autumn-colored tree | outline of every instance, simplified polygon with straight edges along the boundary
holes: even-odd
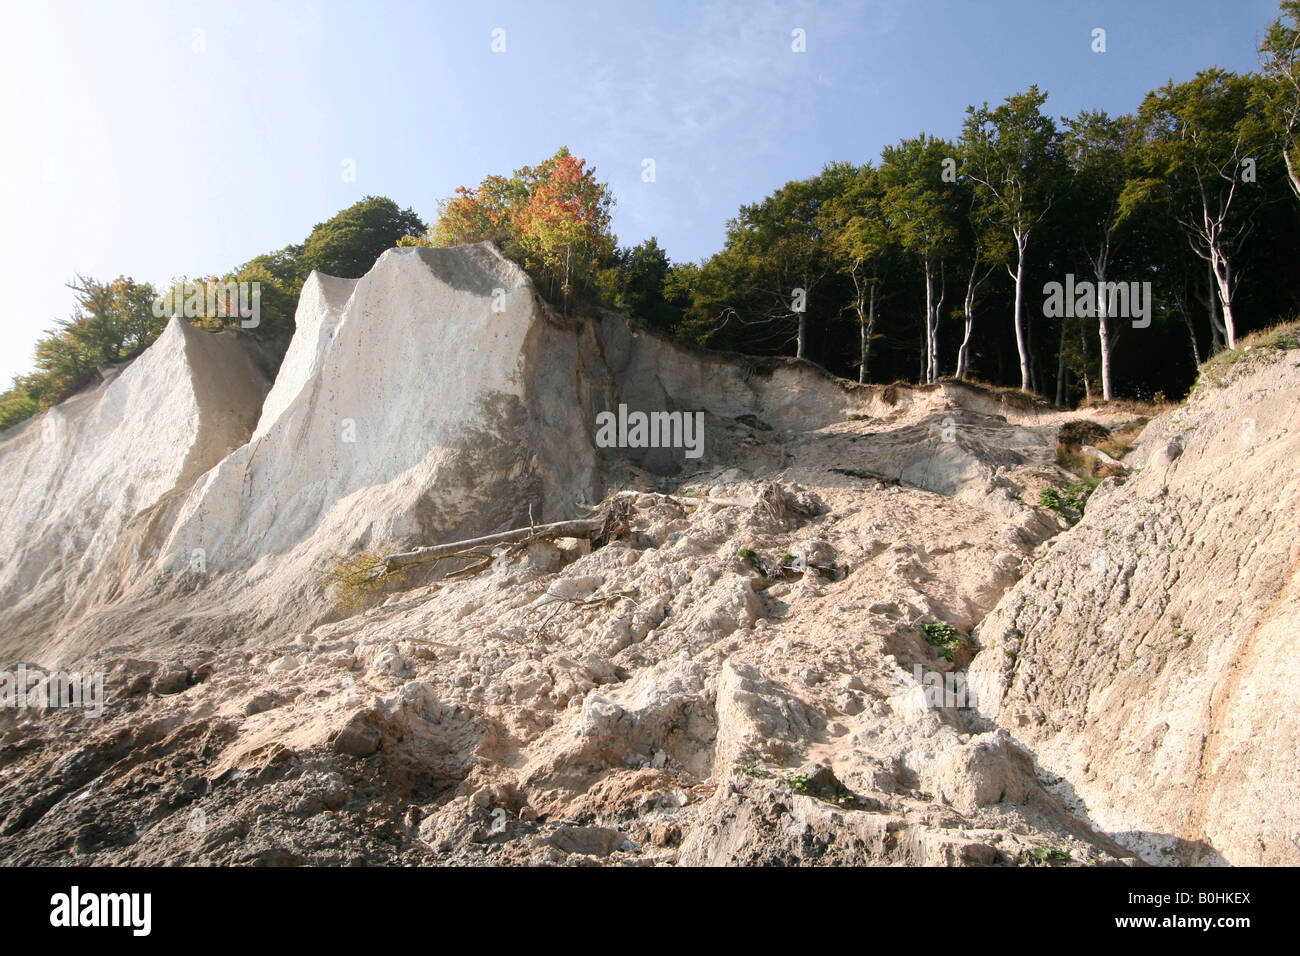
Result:
[[[403,245],[449,246],[492,240],[526,268],[552,300],[559,300],[567,313],[572,296],[591,289],[597,265],[614,251],[615,239],[609,230],[613,198],[606,184],[596,181],[594,167],[588,167],[585,161],[563,148],[536,166],[517,169],[509,179],[495,174],[487,177],[476,187],[459,187],[453,196],[440,204],[438,220],[426,235],[403,241]]]
[[[514,218],[516,240],[527,262],[540,268],[553,284],[557,282],[566,309],[576,285],[587,285],[599,256],[612,248],[612,237],[609,232],[611,197],[606,188],[594,179],[594,170],[585,170],[585,161],[562,152],[556,156],[550,174],[531,191],[527,202]]]

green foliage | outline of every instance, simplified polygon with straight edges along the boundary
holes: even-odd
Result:
[[[674,267],[654,236],[636,246],[614,250],[604,268],[597,272],[596,283],[600,300],[609,307],[627,312],[632,320],[647,327],[664,332],[674,332],[681,318],[681,309],[670,302],[668,282]]]
[[[780,775],[779,779],[785,780],[796,793],[806,793],[808,788],[808,774],[803,771],[792,771],[785,774]]]
[[[376,551],[362,551],[348,556],[336,555],[326,573],[326,583],[333,586],[335,593],[335,605],[339,612],[347,614],[364,608],[372,596],[380,591],[387,576],[384,555]]]
[[[1062,849],[1054,847],[1035,847],[1030,852],[1033,858],[1041,862],[1049,863],[1054,862],[1066,862],[1072,859],[1069,853]]]
[[[1279,350],[1290,350],[1300,348],[1300,320],[1272,326],[1242,339],[1238,349],[1221,351],[1200,366],[1198,384],[1207,383],[1216,387],[1221,385],[1228,372],[1239,364]]]
[[[1045,488],[1040,493],[1040,504],[1057,512],[1071,520],[1077,520],[1084,512],[1088,498],[1099,482],[1097,479],[1087,479],[1081,483],[1070,485],[1062,492],[1055,488]]]
[[[63,400],[96,380],[99,367],[133,358],[145,349],[165,327],[166,319],[153,315],[154,290],[152,285],[121,276],[107,283],[78,275],[69,286],[75,294],[75,311],[69,319],[59,321],[38,340],[35,350],[35,369],[30,375],[15,377],[12,387],[0,399],[0,428],[7,428]]]
[[[956,648],[969,641],[968,635],[946,622],[923,622],[922,627],[923,636],[927,643],[937,648],[940,654],[945,660],[953,661]]]
[[[95,382],[100,365],[129,360],[143,352],[164,330],[171,314],[154,314],[158,293],[152,285],[121,276],[107,283],[79,275],[69,286],[77,296],[74,315],[47,330],[35,346],[35,370],[29,375],[16,377],[11,388],[0,396],[0,429],[8,428]],[[315,268],[329,275],[352,277],[362,276],[385,250],[424,230],[424,225],[411,210],[400,210],[391,199],[369,196],[315,227],[306,242],[258,256],[222,276],[209,276],[195,282],[257,282],[260,299],[259,324],[250,334],[284,343],[293,332],[298,298],[307,275]],[[240,317],[204,317],[190,319],[193,325],[212,331],[240,324]],[[172,290],[185,281],[183,277],[173,280]]]
[[[684,336],[718,348],[735,348],[806,355],[809,329],[834,321],[845,305],[839,294],[825,294],[837,272],[829,204],[853,183],[856,167],[842,163],[827,165],[821,173],[809,179],[789,182],[759,203],[743,205],[735,218],[729,221],[723,250],[693,271],[684,274],[672,287],[682,301]]]
[[[1261,46],[1262,80],[1255,105],[1262,105],[1275,136],[1276,146],[1282,158],[1293,194],[1300,200],[1300,0],[1283,0],[1280,6],[1281,15],[1271,26]]]
[[[398,245],[401,239],[421,235],[427,227],[411,209],[401,210],[393,200],[383,197],[367,196],[328,220],[315,226],[302,246],[301,265],[291,269],[294,276],[301,274],[301,270],[317,270],[331,276],[358,278],[365,274],[383,252]],[[255,259],[249,266],[257,267]]]
[[[8,428],[34,415],[40,410],[38,405],[25,390],[15,386],[0,395],[0,430]]]

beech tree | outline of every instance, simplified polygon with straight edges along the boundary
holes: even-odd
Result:
[[[737,269],[744,275],[750,300],[758,303],[758,312],[741,320],[794,326],[795,357],[805,357],[807,348],[808,308],[817,288],[832,271],[831,246],[822,209],[854,175],[850,164],[829,164],[817,177],[788,183],[759,203],[742,206],[736,218],[728,223],[727,248]]]
[[[1040,110],[1048,97],[1033,84],[1027,92],[1010,96],[999,107],[968,108],[961,143],[964,160],[963,171],[977,186],[986,220],[1009,234],[1015,258],[1005,266],[1014,283],[1013,326],[1020,367],[1021,389],[1032,390],[1029,341],[1025,321],[1025,290],[1027,255],[1032,234],[1051,209],[1061,186],[1059,142],[1055,123]]]
[[[1106,291],[1111,268],[1123,239],[1123,226],[1133,211],[1121,202],[1127,182],[1135,172],[1131,159],[1135,142],[1135,124],[1132,117],[1111,118],[1103,111],[1084,110],[1073,119],[1064,119],[1063,147],[1072,175],[1072,221],[1077,223],[1080,250],[1089,264],[1098,292],[1096,298],[1097,326],[1103,399],[1113,399],[1112,355],[1115,341],[1109,313],[1110,298]]]
[[[576,286],[588,287],[598,261],[613,250],[614,240],[609,230],[613,198],[607,187],[596,180],[594,168],[587,169],[585,160],[573,156],[563,148],[544,167],[529,184],[527,201],[512,214],[511,223],[514,241],[522,252],[526,266],[531,264],[559,290],[565,313]],[[521,175],[527,180],[529,169]]]
[[[963,321],[963,336],[958,348],[954,376],[959,379],[965,379],[970,373],[972,343],[976,310],[982,288],[1001,262],[1006,261],[1009,256],[1006,240],[989,227],[979,210],[978,198],[967,180],[960,180],[960,203],[965,207],[965,214],[961,222],[961,238],[958,245],[965,250],[969,266],[966,270],[966,282],[962,305],[954,314]]]
[[[1146,96],[1138,113],[1146,140],[1142,155],[1148,176],[1130,183],[1125,201],[1130,206],[1154,196],[1163,200],[1182,229],[1193,252],[1206,263],[1217,298],[1217,313],[1211,308],[1211,321],[1229,349],[1236,349],[1237,325],[1233,299],[1239,278],[1235,270],[1237,254],[1254,227],[1254,216],[1262,197],[1257,185],[1266,140],[1264,124],[1250,107],[1257,91],[1253,79],[1213,67],[1183,84],[1170,83]]]
[[[879,171],[869,162],[855,170],[847,180],[843,191],[822,206],[823,230],[828,237],[833,257],[839,268],[852,281],[854,293],[852,307],[857,319],[859,336],[858,382],[866,383],[869,371],[871,346],[876,334],[877,304],[885,261],[896,239],[883,207],[884,194]]]
[[[1286,169],[1289,184],[1296,198],[1300,200],[1300,0],[1283,0],[1280,6],[1282,15],[1271,26],[1261,47],[1261,62],[1265,85],[1263,92],[1278,138],[1278,147]]]
[[[925,282],[925,381],[934,382],[939,374],[939,324],[946,293],[946,260],[956,252],[960,206],[955,184],[956,148],[954,144],[923,134],[883,150],[880,176],[884,189],[883,206],[893,223],[902,247],[920,261]],[[943,181],[945,168],[954,174],[950,182]]]
[[[318,270],[328,275],[357,279],[365,274],[383,252],[397,245],[402,238],[416,236],[425,231],[425,225],[413,211],[400,209],[396,203],[385,197],[367,196],[324,222],[316,225],[304,243],[302,258],[306,271]]]

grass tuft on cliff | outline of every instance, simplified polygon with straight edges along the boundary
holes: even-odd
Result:
[[[1271,351],[1300,349],[1300,320],[1278,324],[1246,336],[1239,341],[1235,350],[1223,350],[1201,364],[1197,386],[1206,382],[1215,387],[1222,385],[1228,372],[1240,363]]]

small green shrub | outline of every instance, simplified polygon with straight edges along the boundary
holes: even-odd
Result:
[[[1072,858],[1067,851],[1054,847],[1037,847],[1030,851],[1032,856],[1036,859],[1043,862],[1061,862],[1068,861]]]
[[[807,790],[808,776],[806,772],[800,771],[793,771],[786,774],[781,775],[780,779],[788,783],[795,792],[804,794]]]
[[[954,652],[956,648],[969,640],[968,635],[949,624],[940,622],[927,622],[922,625],[923,636],[927,643],[939,649],[939,653],[945,660],[952,661],[954,657]]]
[[[1087,500],[1100,482],[1098,479],[1084,479],[1083,482],[1068,486],[1063,492],[1055,488],[1045,488],[1040,493],[1039,501],[1042,506],[1053,510],[1072,520],[1078,520],[1082,515],[1086,507]]]

